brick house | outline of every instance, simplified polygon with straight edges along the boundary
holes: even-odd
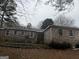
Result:
[[[38,31],[35,29],[28,29],[24,28],[26,29],[20,28],[0,28],[0,37],[2,40],[6,40],[7,42],[7,40],[12,41],[19,42],[23,43],[21,42],[31,43],[35,43],[37,40],[37,35]]]
[[[52,41],[61,43],[66,42],[72,44],[73,48],[76,44],[77,43],[79,42],[79,28],[71,27],[61,26],[51,25],[46,28],[47,29],[41,30],[43,29],[39,30],[41,29],[29,28],[30,29],[26,28],[18,28],[20,27],[14,28],[0,28],[0,39],[1,39],[4,41],[17,42],[20,43],[18,42],[23,43],[44,43],[48,44],[52,42]]]
[[[44,34],[44,43],[48,44],[52,42],[52,41],[61,43],[66,42],[72,44],[73,48],[76,44],[77,43],[79,42],[79,28],[70,27],[62,26],[50,25],[52,26],[49,26],[45,29]]]

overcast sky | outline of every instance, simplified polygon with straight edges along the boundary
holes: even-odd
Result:
[[[35,2],[36,2],[36,0],[17,0],[16,2],[17,2],[17,15],[18,15],[18,20],[20,22],[20,24],[25,26],[27,25],[27,23],[32,23],[33,26],[37,27],[37,25],[38,25],[40,21],[42,21],[45,20],[46,18],[52,18],[54,20],[59,13],[57,11],[55,11],[55,9],[54,9],[55,8],[49,5],[44,5],[43,3],[47,0],[42,0],[42,2],[38,3],[37,7],[35,8]],[[78,26],[79,24],[78,23],[79,23],[79,0],[74,0],[74,6],[73,9],[70,12],[67,13],[67,12],[63,12],[66,13],[65,15],[67,15],[68,17],[73,18],[75,20],[75,26],[79,27],[79,26]],[[18,1],[21,1],[21,2]],[[22,2],[22,3],[21,3]]]

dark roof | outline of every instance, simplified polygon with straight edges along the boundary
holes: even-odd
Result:
[[[43,32],[45,30],[41,29],[31,28],[19,27],[8,27],[4,28],[0,28],[0,30],[4,30],[2,29],[7,30],[16,30],[27,31],[39,32]]]
[[[62,26],[55,25],[51,25],[47,27],[44,31],[45,31],[50,28],[52,27],[53,28],[58,28],[67,29],[78,30],[79,30],[79,28],[78,27],[74,27]]]
[[[52,27],[53,28],[59,28],[66,29],[79,30],[79,28],[75,27],[62,26],[55,25],[51,25],[49,26],[45,29],[41,29],[31,28],[19,27],[10,27],[4,28],[0,28],[1,31],[3,29],[8,30],[6,29],[11,30],[17,30],[28,31],[39,32],[43,32],[47,30]]]

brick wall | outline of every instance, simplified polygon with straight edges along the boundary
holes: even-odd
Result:
[[[37,32],[24,30],[11,29],[0,29],[0,42],[1,40],[1,39],[5,41],[6,40],[8,40],[12,41],[10,40],[22,42],[23,41],[29,43],[27,42],[35,43],[37,39]],[[29,40],[30,40],[30,41],[29,42]]]
[[[73,29],[68,28],[70,29],[66,28],[56,27],[51,27],[45,31],[44,34],[44,42],[47,43],[51,43],[53,41],[62,43],[63,42],[67,42],[73,44],[71,45],[75,45],[78,41],[79,43],[79,30]],[[62,31],[62,35],[59,34],[59,29],[63,30]],[[70,31],[72,30],[72,36],[70,36]]]

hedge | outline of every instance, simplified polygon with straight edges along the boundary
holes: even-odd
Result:
[[[55,42],[51,42],[53,43],[48,44],[49,48],[60,49],[66,49],[71,48],[71,44],[65,42],[61,43]]]

